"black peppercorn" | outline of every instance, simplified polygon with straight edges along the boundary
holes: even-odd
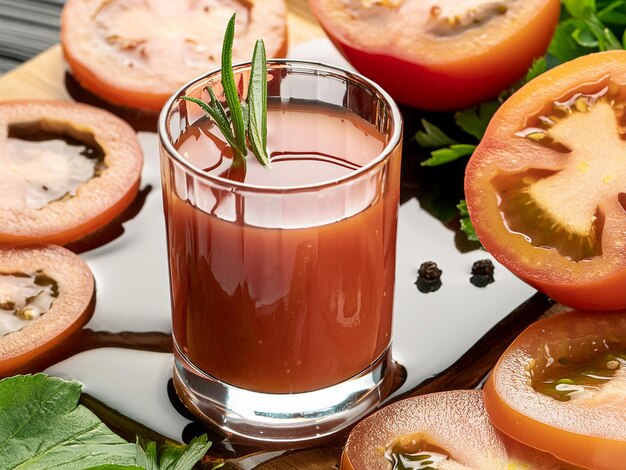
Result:
[[[493,274],[495,269],[493,263],[488,258],[483,260],[479,260],[473,263],[472,269],[471,271],[472,275],[470,281],[474,286],[478,287],[483,288],[495,281]]]
[[[442,274],[442,270],[438,268],[437,264],[431,261],[426,262],[422,263],[418,271],[419,277],[427,281],[432,281],[439,280]]]
[[[415,284],[420,292],[425,293],[431,293],[437,291],[442,285],[441,279],[442,271],[434,262],[429,261],[421,264],[421,265],[418,271],[418,277]]]
[[[472,275],[493,275],[495,269],[493,264],[491,260],[487,259],[482,259],[484,260],[479,260],[473,263],[471,271]]]

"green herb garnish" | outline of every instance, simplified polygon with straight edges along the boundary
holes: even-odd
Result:
[[[71,382],[41,374],[16,376],[0,380],[0,470],[12,470],[16,468],[27,470],[43,470],[54,468],[69,470],[140,470],[144,469],[165,470],[191,470],[209,448],[206,435],[194,439],[189,446],[165,444],[160,448],[160,459],[156,458],[156,442],[146,444],[146,451],[138,444],[129,443],[114,433],[87,408],[78,404],[81,394],[81,385],[76,382]],[[158,466],[153,465],[158,459]]]
[[[207,113],[217,126],[232,149],[234,154],[233,167],[245,166],[245,158],[248,152],[248,144],[260,163],[266,167],[271,166],[267,150],[267,66],[265,46],[263,40],[259,39],[256,43],[252,60],[247,100],[242,102],[235,81],[232,65],[232,52],[235,33],[236,13],[229,22],[225,33],[222,52],[221,73],[221,81],[228,108],[228,114],[210,87],[206,87],[212,101],[208,103],[196,98],[185,96],[180,98],[195,103]]]

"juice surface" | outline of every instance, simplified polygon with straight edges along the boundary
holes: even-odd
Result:
[[[176,344],[189,361],[203,371],[227,383],[250,390],[277,393],[300,392],[323,388],[346,380],[368,367],[390,344],[395,261],[395,240],[399,184],[400,149],[382,170],[381,191],[373,202],[354,215],[332,222],[316,219],[324,202],[312,197],[302,203],[301,211],[310,219],[305,228],[268,228],[244,223],[247,197],[242,195],[236,220],[225,220],[178,197],[172,177],[164,176],[172,287],[173,325]],[[233,177],[248,184],[279,187],[321,183],[347,175],[377,157],[385,145],[384,137],[375,127],[353,114],[331,108],[285,104],[271,107],[268,114],[268,149],[272,158],[272,169],[263,168],[250,154],[245,174],[239,173]],[[181,154],[197,167],[228,178],[232,155],[218,131],[208,120],[202,120],[188,128],[175,145]],[[214,208],[220,205],[220,190],[215,189],[216,203]],[[358,198],[353,189],[350,198]]]

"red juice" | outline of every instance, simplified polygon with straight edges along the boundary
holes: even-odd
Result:
[[[245,172],[231,170],[232,153],[217,128],[207,119],[201,119],[184,130],[174,145],[180,154],[199,170],[253,187],[250,191],[230,188],[201,188],[176,175],[174,171],[164,173],[171,278],[174,338],[180,351],[195,367],[219,380],[244,389],[270,393],[304,392],[324,388],[351,378],[371,365],[390,345],[395,262],[395,247],[400,165],[399,146],[382,171],[379,166],[354,175],[355,183],[342,190],[336,180],[350,176],[379,156],[388,142],[377,128],[347,109],[297,104],[270,104],[268,111],[268,150],[271,156],[271,168],[263,168],[250,152]],[[256,201],[254,185],[272,188],[266,200]],[[302,197],[292,188],[319,184],[319,189],[303,191]],[[295,205],[282,204],[281,198],[301,197]]]

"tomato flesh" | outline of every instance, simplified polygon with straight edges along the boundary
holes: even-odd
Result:
[[[485,407],[494,426],[514,439],[525,444],[552,454],[565,461],[588,468],[623,469],[626,456],[626,312],[567,312],[535,323],[519,336],[500,359],[485,387]]]
[[[251,60],[255,40],[264,38],[268,57],[283,57],[287,47],[285,0],[264,0],[260,3],[241,0],[201,0],[190,2],[179,2],[168,0],[111,0],[68,0],[65,5],[61,21],[61,41],[65,57],[76,79],[88,90],[115,104],[155,111],[159,111],[165,102],[176,90],[195,77],[220,67],[222,36],[229,18],[237,12],[237,33],[233,53],[234,63]]]
[[[534,59],[545,53],[559,17],[560,5],[559,0],[503,1],[472,0],[468,1],[444,0],[426,2],[417,0],[388,1],[353,0],[341,2],[334,0],[310,0],[311,7],[334,44],[356,69],[381,85],[399,102],[422,109],[441,110],[460,109],[494,97],[516,80],[523,76]]]
[[[547,72],[521,89],[502,106],[493,118],[481,143],[471,158],[466,171],[465,191],[471,219],[481,242],[500,262],[521,278],[561,303],[574,307],[595,310],[618,310],[626,307],[626,241],[623,234],[626,229],[626,143],[621,123],[626,102],[626,87],[620,84],[626,80],[625,51],[596,54],[580,58]]]
[[[127,208],[137,195],[143,162],[143,155],[135,133],[126,123],[106,111],[75,103],[29,100],[0,103],[0,142],[3,146],[3,158],[0,162],[0,181],[7,191],[0,195],[0,245],[25,245],[35,243],[67,244],[105,226]],[[63,142],[64,137],[71,145]]]
[[[556,468],[569,470],[575,468],[557,460],[552,456],[532,449],[510,439],[493,428],[484,409],[481,392],[476,390],[458,390],[414,397],[387,406],[359,423],[350,434],[343,452],[340,469],[345,470],[382,470],[410,468],[465,468],[485,470],[499,470],[507,468],[530,468],[537,470],[546,470]]]
[[[48,354],[88,321],[93,311],[94,303],[94,279],[87,265],[76,255],[60,246],[45,246],[18,248],[0,248],[0,326],[6,327],[0,334],[0,378],[20,373],[32,372],[39,358]],[[17,324],[11,318],[16,313],[23,321]]]

